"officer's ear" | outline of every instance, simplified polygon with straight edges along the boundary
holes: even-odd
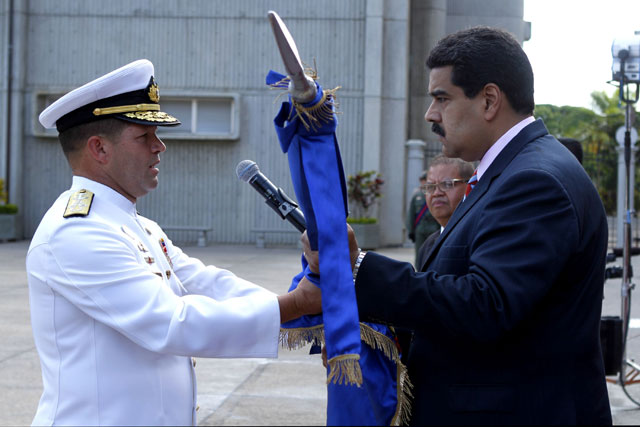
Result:
[[[111,156],[112,144],[109,140],[101,136],[97,135],[93,135],[88,138],[86,148],[90,156],[96,161],[101,164],[106,164]]]

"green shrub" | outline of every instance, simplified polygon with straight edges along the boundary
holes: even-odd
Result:
[[[18,213],[18,209],[17,205],[13,204],[3,204],[5,205],[0,205],[0,214],[16,214]]]
[[[347,179],[347,195],[350,202],[350,215],[347,222],[364,224],[369,223],[376,223],[378,219],[370,217],[369,211],[382,195],[381,189],[384,183],[380,174],[373,170],[371,171],[362,171],[358,172],[354,175],[349,175]]]
[[[352,224],[373,224],[377,223],[377,218],[368,217],[354,218],[348,217],[347,219],[347,223]]]

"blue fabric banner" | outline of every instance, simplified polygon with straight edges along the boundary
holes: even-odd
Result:
[[[323,315],[308,316],[283,324],[281,328],[281,339],[284,345],[293,348],[312,342],[325,342],[328,362],[328,396],[327,425],[388,425],[405,419],[409,412],[408,379],[391,331],[385,326],[359,322],[352,275],[346,223],[348,212],[346,184],[336,133],[337,120],[333,110],[334,91],[324,90],[317,84],[317,97],[308,104],[299,104],[290,99],[283,103],[274,123],[282,151],[287,154],[296,197],[305,217],[311,248],[319,251],[320,275],[311,273],[303,256],[301,260],[303,270],[293,279],[290,290],[294,290],[303,275],[321,288]],[[273,87],[287,88],[287,77],[271,71],[267,77],[267,84]]]

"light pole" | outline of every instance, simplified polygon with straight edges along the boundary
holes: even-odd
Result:
[[[634,379],[640,371],[640,367],[626,358],[626,348],[630,317],[631,295],[634,286],[631,282],[631,220],[632,214],[630,189],[631,181],[631,123],[634,112],[633,105],[639,98],[640,68],[640,37],[636,34],[632,39],[615,39],[612,45],[613,64],[612,68],[613,80],[619,83],[619,96],[620,102],[625,108],[625,120],[623,145],[625,170],[624,177],[624,203],[623,244],[622,249],[623,265],[621,296],[622,345],[619,383],[629,399],[640,406],[640,403],[631,397],[625,388],[627,384],[638,382]],[[631,376],[627,376],[627,369],[631,371]],[[635,85],[635,92],[631,89]]]

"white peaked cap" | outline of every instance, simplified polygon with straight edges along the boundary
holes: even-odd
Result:
[[[46,128],[52,128],[57,127],[60,132],[74,126],[108,117],[113,117],[137,123],[151,125],[176,125],[181,123],[175,118],[160,111],[159,102],[159,90],[153,78],[154,70],[153,64],[148,59],[140,59],[108,73],[66,94],[45,109],[39,116],[40,123]]]

